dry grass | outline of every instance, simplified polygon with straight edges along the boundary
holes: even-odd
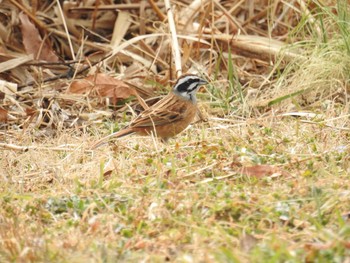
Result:
[[[122,138],[94,151],[88,149],[99,138],[125,125],[132,118],[123,104],[131,101],[110,94],[119,94],[122,85],[111,88],[104,83],[93,83],[95,88],[100,84],[101,90],[72,94],[67,92],[71,82],[89,75],[103,73],[137,86],[136,91],[145,98],[166,91],[166,83],[174,78],[175,71],[171,61],[171,49],[166,21],[161,20],[166,13],[163,6],[141,9],[130,4],[118,7],[125,11],[118,20],[112,10],[107,0],[100,7],[65,5],[63,11],[72,42],[68,45],[56,1],[50,5],[44,1],[31,12],[25,12],[42,35],[50,39],[51,49],[65,61],[55,63],[37,53],[38,61],[27,57],[28,49],[19,36],[20,27],[10,15],[18,14],[20,7],[17,1],[3,1],[0,38],[13,41],[0,48],[0,76],[6,81],[0,85],[0,152],[0,262],[113,262],[117,261],[176,262],[349,262],[350,233],[349,118],[348,92],[349,88],[350,42],[348,35],[350,18],[343,13],[348,7],[344,5],[309,3],[298,1],[293,5],[275,1],[205,1],[193,16],[186,1],[173,2],[184,71],[197,71],[210,79],[210,85],[199,93],[200,108],[209,122],[197,122],[167,144],[163,144],[154,138],[133,136]],[[74,19],[84,23],[84,36]],[[69,59],[73,70],[67,74]],[[193,39],[184,42],[182,36]],[[190,23],[192,17],[197,24]]]

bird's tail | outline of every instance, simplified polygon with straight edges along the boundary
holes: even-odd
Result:
[[[127,128],[111,134],[102,138],[93,144],[93,145],[89,148],[93,150],[107,143],[110,138],[119,138],[131,134],[135,132],[130,129],[131,128]]]

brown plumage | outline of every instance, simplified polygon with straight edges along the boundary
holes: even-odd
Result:
[[[194,75],[182,75],[177,81],[174,86],[172,91],[166,96],[136,117],[127,127],[115,133],[108,135],[97,142],[91,147],[94,149],[105,143],[109,139],[122,137],[134,133],[141,135],[149,135],[153,134],[165,141],[169,138],[174,136],[183,131],[193,120],[197,112],[196,99],[195,94],[201,85],[207,84],[206,81]]]

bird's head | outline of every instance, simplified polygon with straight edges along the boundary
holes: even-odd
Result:
[[[173,92],[177,95],[178,95],[195,103],[196,101],[196,93],[201,85],[205,85],[209,83],[208,82],[202,78],[192,74],[187,74],[180,76],[176,82],[173,88]]]

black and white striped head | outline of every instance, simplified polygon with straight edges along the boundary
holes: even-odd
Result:
[[[175,84],[173,88],[173,92],[178,95],[195,103],[196,101],[196,93],[201,85],[204,85],[209,83],[205,80],[195,75],[190,74],[186,74],[179,77]]]

